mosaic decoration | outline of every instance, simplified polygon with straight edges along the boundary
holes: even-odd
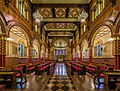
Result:
[[[75,29],[76,25],[72,23],[48,23],[48,25],[47,23],[45,27],[48,29]]]
[[[81,13],[81,9],[79,8],[70,8],[69,17],[72,18],[78,18],[79,14]]]
[[[65,18],[66,12],[66,8],[55,8],[55,12],[56,18]]]
[[[44,17],[42,18],[52,18],[53,17],[51,8],[40,8],[39,10],[40,14]]]

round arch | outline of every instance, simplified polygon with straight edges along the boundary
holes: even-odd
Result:
[[[18,43],[19,44],[24,44],[25,47],[27,47],[27,45],[23,39],[20,39]]]
[[[90,34],[89,38],[88,42],[89,40],[89,46],[93,46],[94,44],[94,40],[96,36],[99,31],[99,27],[100,28],[104,26],[108,27],[110,29],[111,35],[112,36],[113,36],[114,30],[113,26],[113,22],[111,21],[105,21],[103,22],[102,22],[95,26]]]
[[[34,42],[36,42],[38,47],[38,50],[40,50],[40,43],[38,39],[36,37],[33,41],[32,46]]]
[[[16,21],[9,21],[8,24],[7,28],[8,30],[6,32],[7,35],[10,35],[10,31],[12,27],[16,26],[21,28],[22,29],[22,33],[25,35],[27,42],[28,47],[29,46],[33,45],[32,44],[30,40],[32,40],[32,38],[30,32],[27,32],[30,30],[22,24]]]
[[[81,38],[80,41],[80,48],[82,51],[82,47],[83,45],[85,40],[86,40],[88,44],[88,40],[87,36],[85,36]]]

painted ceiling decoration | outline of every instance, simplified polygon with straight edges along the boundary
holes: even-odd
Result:
[[[81,9],[79,8],[70,8],[69,15],[70,18],[78,18],[79,14],[81,13]]]
[[[24,39],[26,39],[26,38],[23,32],[22,33],[23,29],[17,26],[15,26],[11,28],[10,32],[11,32],[16,35]]]
[[[66,12],[66,8],[55,8],[55,12],[56,18],[65,18]]]
[[[75,30],[77,26],[75,24],[71,23],[49,23],[44,26],[46,30],[49,29],[71,29]]]
[[[67,42],[63,39],[59,39],[54,42],[54,47],[58,48],[62,48],[67,47]]]
[[[96,36],[95,39],[97,39],[109,33],[110,33],[110,28],[106,26],[104,26],[100,28],[99,28],[98,32],[99,31]]]
[[[50,8],[39,8],[39,10],[40,14],[44,17],[42,18],[52,18],[53,17],[52,13],[52,9]]]
[[[53,8],[55,11],[52,11],[52,8],[51,8],[41,7],[43,8],[39,8],[39,12],[43,17],[44,18],[53,18],[53,14],[55,13],[55,18],[78,18],[78,17],[81,13],[82,9],[80,7],[76,7],[72,8],[70,7],[68,12],[67,10],[68,15],[66,17],[66,8],[61,8],[57,7]]]
[[[50,36],[72,36],[74,35],[70,32],[51,32],[47,35]]]

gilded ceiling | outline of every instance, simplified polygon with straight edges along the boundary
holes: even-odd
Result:
[[[68,0],[70,1],[65,0],[41,0],[41,3],[37,3],[36,5],[36,2],[40,0],[33,0],[32,0],[33,6],[32,5],[33,10],[33,14],[36,10],[39,10],[40,15],[43,16],[43,20],[40,21],[44,24],[41,27],[42,31],[45,31],[49,37],[49,38],[58,37],[56,38],[60,37],[58,38],[65,37],[66,39],[66,35],[68,38],[73,38],[74,35],[75,37],[75,32],[80,26],[80,20],[78,18],[79,15],[80,17],[83,7],[84,9],[88,14],[88,5],[90,1],[91,0]],[[53,4],[48,4],[48,3],[52,3]],[[82,4],[84,4],[84,8],[83,6]],[[65,3],[62,2],[67,2]],[[47,3],[45,2],[47,1]]]
[[[39,13],[45,18],[79,18],[77,17],[80,15],[81,11],[81,7],[73,7],[75,8],[70,7],[69,9],[70,10],[66,12],[66,8],[64,7],[65,8],[59,7],[55,7],[54,10],[54,12],[52,8],[42,7],[43,8],[39,8]],[[55,14],[55,16],[53,17],[53,14]],[[67,8],[67,10],[68,10],[68,9]],[[66,16],[66,14],[67,14],[67,15]]]

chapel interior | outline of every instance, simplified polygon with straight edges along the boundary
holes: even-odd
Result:
[[[120,91],[120,0],[0,0],[0,91]]]

